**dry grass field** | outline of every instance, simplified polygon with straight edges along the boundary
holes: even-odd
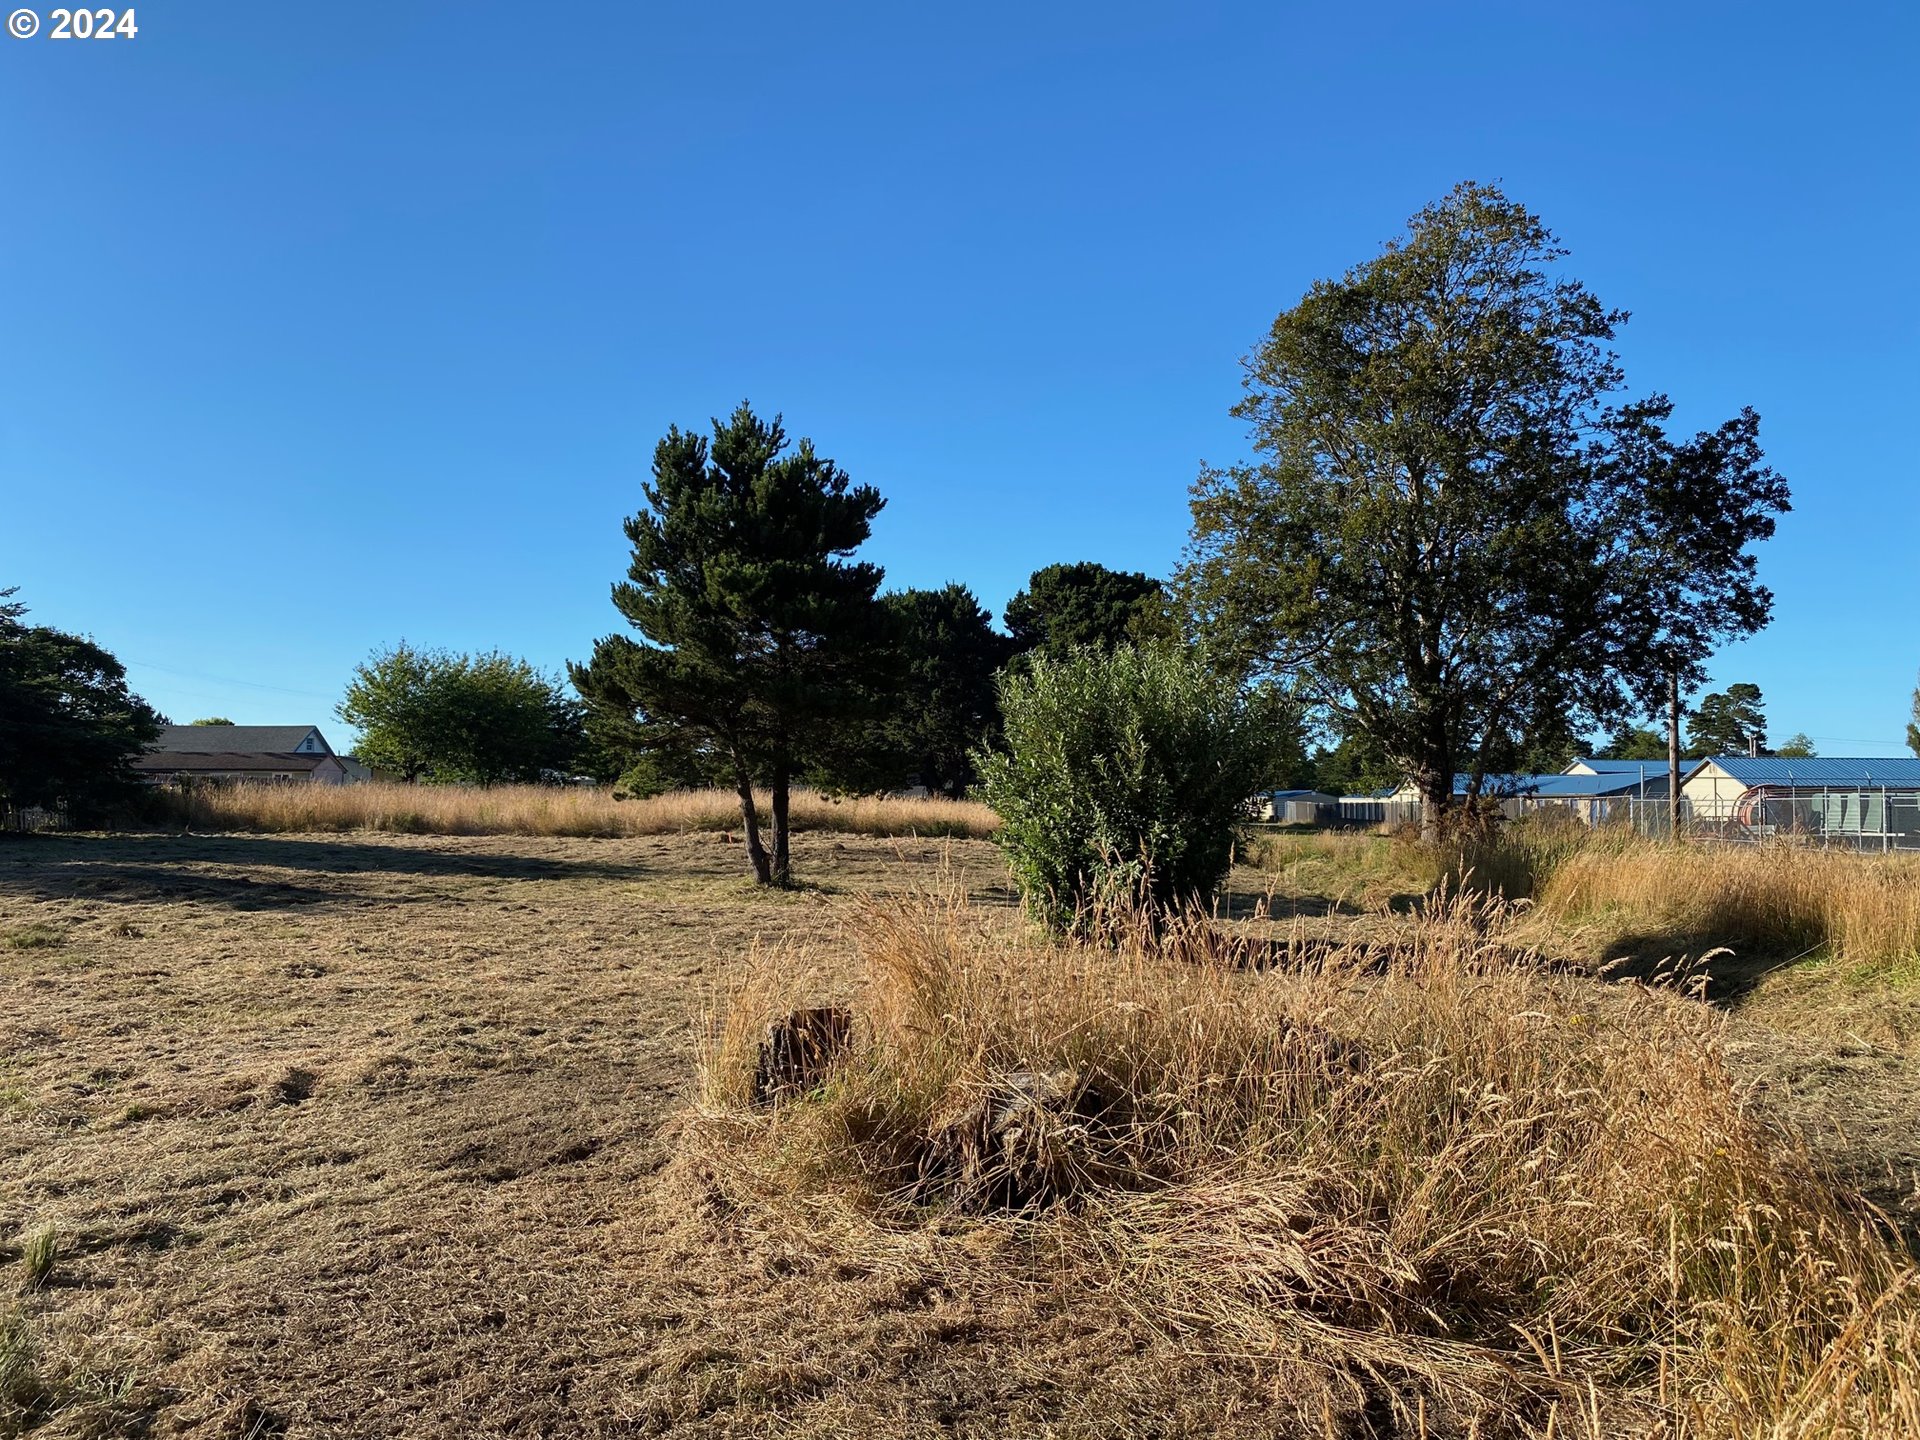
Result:
[[[1827,1179],[1863,1184],[1890,1210],[1913,1195],[1916,1055],[1898,1018],[1836,1026],[1823,983],[1817,1005],[1776,1004],[1764,976],[1731,1009],[1528,961],[1522,935],[1409,915],[1420,882],[1373,848],[1240,874],[1224,912],[1241,935],[1354,942],[1272,970],[1080,958],[1031,945],[990,844],[807,831],[795,839],[801,891],[755,892],[736,843],[699,832],[609,839],[290,834],[27,837],[0,849],[0,1435],[90,1436],[1185,1435],[1901,1435],[1914,1410],[1911,1315],[1892,1242]],[[1061,1200],[1121,1160],[1154,1183],[1094,1202],[1009,1210],[940,1136],[1009,1067],[1092,1067],[1130,1055],[1126,1147],[1036,1151]],[[861,1018],[854,1078],[800,1104],[756,1109],[744,1069],[767,1017],[798,1003],[849,1002]],[[1667,1229],[1646,1178],[1667,1154],[1717,1179],[1697,1235]],[[1624,1145],[1583,1089],[1634,1100]],[[1598,1175],[1614,1186],[1603,1220],[1572,1187]],[[1236,1077],[1258,1076],[1285,1105],[1248,1108]],[[1771,1365],[1773,1378],[1749,1401],[1728,1394]],[[935,1188],[902,1194],[928,1152]],[[1177,1039],[1213,1012],[1203,1052]]]
[[[528,785],[477,787],[376,783],[338,786],[205,785],[161,792],[156,798],[169,819],[193,830],[227,832],[306,833],[367,831],[407,834],[613,838],[727,829],[741,824],[738,796],[719,789],[672,792],[648,798],[619,798],[609,789]],[[799,788],[790,797],[794,829],[865,835],[978,838],[992,834],[999,822],[985,804],[934,797],[834,796]],[[757,796],[763,826],[771,810],[770,794]]]

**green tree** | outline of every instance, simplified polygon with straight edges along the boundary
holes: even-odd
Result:
[[[865,723],[891,655],[876,594],[881,568],[848,558],[865,542],[884,500],[872,486],[852,486],[848,476],[804,439],[790,450],[781,420],[763,421],[744,402],[725,423],[715,420],[711,441],[674,426],[656,447],[646,509],[625,522],[632,555],[628,581],[613,587],[614,605],[642,639],[617,634],[599,640],[588,665],[570,667],[576,686],[592,705],[679,736],[722,766],[739,795],[749,857],[758,882],[783,885],[791,881],[789,806],[791,783],[834,749],[847,729]],[[754,783],[771,789],[771,852],[762,841]]]
[[[343,701],[334,709],[337,716],[363,733],[354,754],[363,764],[396,772],[411,783],[431,776],[434,760],[442,753],[444,720],[438,704],[436,681],[440,668],[436,654],[414,648],[404,641],[386,651],[378,651],[356,668]]]
[[[1623,722],[1615,729],[1599,752],[1600,758],[1615,760],[1655,761],[1667,759],[1667,740],[1657,731]]]
[[[1023,653],[1041,648],[1058,651],[1089,645],[1107,649],[1126,643],[1146,643],[1172,637],[1173,622],[1161,582],[1142,573],[1116,571],[1092,561],[1052,565],[1031,573],[1028,585],[1008,602],[1003,617],[1014,651]]]
[[[1669,833],[1681,837],[1680,736],[1683,697],[1704,683],[1706,661],[1722,641],[1755,633],[1771,618],[1772,595],[1758,580],[1753,545],[1774,535],[1777,515],[1790,509],[1787,483],[1763,463],[1756,414],[1749,408],[1716,429],[1677,443],[1665,433],[1672,406],[1663,396],[1618,409],[1608,420],[1608,443],[1599,460],[1603,479],[1630,498],[1614,534],[1607,629],[1624,690],[1642,708],[1664,704],[1667,721]]]
[[[1920,686],[1916,686],[1912,699],[1911,710],[1912,719],[1907,727],[1907,743],[1916,756],[1920,758]]]
[[[416,648],[403,641],[357,667],[336,714],[362,733],[356,756],[368,766],[399,772],[407,781],[490,784],[511,781],[536,781],[555,770],[566,768],[581,739],[579,708],[558,682],[523,660],[494,651],[472,655]]]
[[[1743,682],[1730,685],[1725,692],[1712,693],[1703,698],[1688,722],[1689,745],[1694,754],[1705,756],[1743,756],[1751,753],[1766,754],[1766,726],[1762,693],[1758,686]]]
[[[1256,790],[1262,792],[1315,786],[1317,775],[1316,763],[1309,751],[1310,724],[1306,711],[1288,689],[1269,678],[1262,677],[1240,682],[1247,693],[1245,702],[1261,717],[1266,727],[1261,767],[1256,778]],[[1170,639],[1150,642],[1139,648],[1156,649],[1181,643]],[[1216,670],[1220,668],[1203,649],[1197,653]],[[1233,678],[1228,671],[1221,671],[1223,678]]]
[[[123,667],[111,654],[89,640],[59,630],[22,623],[25,607],[12,599],[15,589],[0,590],[0,816],[28,808],[65,806],[75,818],[102,816],[138,793],[139,780],[130,763],[156,740],[164,720],[143,700],[129,691]]]
[[[1804,759],[1817,758],[1817,751],[1811,739],[1805,733],[1797,733],[1784,742],[1774,753],[1778,758],[1789,759]]]
[[[1614,403],[1624,378],[1609,343],[1624,316],[1554,269],[1566,254],[1539,220],[1491,186],[1465,184],[1414,217],[1407,235],[1338,280],[1320,282],[1276,321],[1249,363],[1238,415],[1249,422],[1259,463],[1203,471],[1193,491],[1194,534],[1179,584],[1189,611],[1218,649],[1252,670],[1284,674],[1343,731],[1365,733],[1417,786],[1430,831],[1454,809],[1453,775],[1468,774],[1469,805],[1487,775],[1530,755],[1564,750],[1564,737],[1622,718],[1646,676],[1683,658],[1695,636],[1679,603],[1633,602],[1653,563],[1635,556],[1635,542],[1668,507],[1639,465],[1661,460],[1677,473],[1657,476],[1701,501],[1714,470],[1751,461],[1749,415],[1731,440],[1674,447],[1657,432],[1667,402]],[[1700,593],[1701,578],[1689,569],[1674,590],[1682,599]],[[1661,566],[1687,563],[1663,546]]]
[[[1335,795],[1363,795],[1385,787],[1398,785],[1402,777],[1399,769],[1364,732],[1355,731],[1340,738],[1334,747],[1318,751],[1313,760],[1312,787],[1324,793]]]
[[[1032,913],[1057,932],[1083,932],[1138,904],[1159,916],[1211,897],[1230,868],[1235,831],[1271,762],[1271,697],[1243,689],[1193,652],[1169,644],[1139,649],[1123,645],[1109,652],[1090,647],[1032,655],[1027,665],[1002,671],[999,690],[1006,748],[977,757],[985,796],[1003,822],[997,835]]]
[[[950,584],[938,590],[905,590],[880,597],[896,662],[884,679],[887,694],[874,706],[875,720],[847,732],[843,754],[822,765],[822,778],[841,788],[860,790],[894,789],[916,782],[939,794],[959,799],[976,780],[972,751],[996,742],[1000,725],[994,676],[1010,655],[1010,642],[993,629],[991,617],[965,585]]]
[[[188,722],[191,726],[212,727],[233,727],[235,723],[230,719],[223,717],[205,717]]]
[[[580,772],[603,782],[614,781],[619,796],[640,797],[730,783],[731,775],[723,759],[700,737],[668,721],[660,721],[587,698],[583,708],[583,738],[576,764]]]

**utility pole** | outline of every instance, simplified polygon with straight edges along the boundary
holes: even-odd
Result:
[[[1668,801],[1670,839],[1677,843],[1681,837],[1680,758],[1679,726],[1680,722],[1679,685],[1678,667],[1670,669],[1668,679],[1667,733],[1669,794]]]

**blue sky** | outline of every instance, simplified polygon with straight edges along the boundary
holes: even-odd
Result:
[[[1920,514],[1911,424],[1920,365],[1920,128],[1911,109],[1917,14],[1910,5],[890,6],[309,4],[172,0],[141,6],[132,41],[0,40],[0,569],[41,621],[90,633],[125,658],[136,687],[177,720],[217,712],[247,723],[328,720],[350,667],[389,641],[515,651],[553,669],[616,625],[608,597],[655,438],[752,398],[889,497],[870,549],[895,586],[965,581],[996,611],[1036,566],[1083,558],[1164,575],[1178,560],[1197,466],[1242,457],[1237,362],[1307,285],[1372,254],[1414,210],[1465,177],[1500,181],[1573,247],[1572,272],[1633,317],[1620,346],[1634,388],[1670,392],[1693,427],[1752,403],[1796,504],[1762,561],[1779,601],[1773,628],[1718,658],[1714,680],[1761,684],[1776,738],[1804,729],[1826,754],[1897,753],[1919,658],[1912,555]]]

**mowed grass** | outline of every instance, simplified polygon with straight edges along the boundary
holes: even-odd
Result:
[[[369,783],[354,785],[204,785],[161,793],[161,810],[175,823],[202,831],[294,834],[357,831],[434,835],[503,835],[612,838],[737,829],[742,825],[738,795],[724,790],[679,791],[643,799],[615,799],[610,789],[521,785],[477,787]],[[795,830],[879,836],[985,837],[997,829],[997,818],[984,804],[933,797],[836,797],[805,789],[793,791],[790,814]],[[771,796],[757,797],[763,828],[770,812]]]
[[[608,840],[374,835],[29,837],[0,840],[0,934],[42,924],[62,934],[61,946],[0,950],[0,1436],[523,1437],[729,1430],[736,1408],[702,1409],[716,1379],[750,1363],[694,1347],[719,1263],[654,1196],[667,1123],[694,1085],[696,1017],[759,946],[806,942],[838,954],[845,899],[960,875],[982,900],[1012,910],[997,855],[986,843],[806,834],[795,842],[804,891],[757,891],[738,844],[708,834]],[[847,1320],[876,1327],[901,1314],[893,1298],[849,1286]]]

